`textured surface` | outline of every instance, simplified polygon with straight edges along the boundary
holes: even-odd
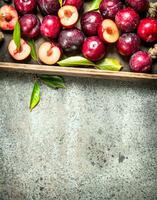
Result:
[[[88,79],[66,78],[67,85],[67,89],[55,90],[42,86],[42,97],[41,102],[35,110],[30,113],[28,108],[29,100],[32,88],[32,77],[29,75],[13,74],[0,73],[0,78],[0,182],[0,200],[95,200],[157,200],[157,82],[129,82],[98,80]]]

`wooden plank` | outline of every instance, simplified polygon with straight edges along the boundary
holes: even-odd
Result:
[[[87,77],[96,78],[112,79],[129,80],[139,79],[146,80],[146,79],[153,80],[157,80],[157,74],[149,74],[141,73],[125,72],[121,71],[119,72],[107,71],[94,69],[88,68],[67,67],[49,66],[45,65],[25,64],[0,62],[0,70],[5,70],[29,73],[38,74],[56,75],[69,76]]]

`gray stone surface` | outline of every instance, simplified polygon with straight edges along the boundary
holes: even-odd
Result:
[[[0,200],[111,200],[157,200],[157,82],[127,82],[107,80],[82,79],[76,78],[66,78],[67,89],[55,90],[42,86],[42,96],[40,104],[34,111],[30,113],[28,108],[30,95],[32,88],[32,76],[30,75],[0,73],[0,184]]]

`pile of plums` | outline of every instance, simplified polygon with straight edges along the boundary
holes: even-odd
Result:
[[[3,30],[13,30],[18,19],[20,24],[22,33],[21,46],[20,50],[17,50],[15,43],[13,40],[9,43],[8,49],[12,57],[17,60],[22,60],[29,56],[31,49],[27,42],[27,39],[35,39],[40,35],[48,40],[41,44],[38,50],[38,54],[39,58],[43,63],[51,65],[57,63],[63,54],[69,56],[81,54],[86,58],[94,62],[96,62],[104,58],[107,52],[107,47],[111,44],[115,43],[117,48],[118,53],[125,57],[131,57],[129,64],[131,70],[137,72],[146,72],[150,71],[152,64],[152,58],[148,52],[140,50],[141,43],[146,44],[146,43],[151,44],[157,42],[157,19],[144,17],[149,7],[149,0],[102,0],[98,11],[94,11],[83,12],[84,4],[84,0],[63,0],[63,5],[61,8],[58,0],[14,0],[14,6],[6,4],[0,8],[0,28]],[[38,10],[43,15],[42,21],[37,17]],[[77,28],[79,20],[81,29]]]

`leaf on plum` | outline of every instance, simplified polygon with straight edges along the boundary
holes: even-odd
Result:
[[[17,21],[15,25],[13,35],[13,39],[16,45],[18,51],[20,48],[21,34],[21,30],[19,22]]]
[[[59,1],[61,8],[63,3],[62,0],[59,0]]]
[[[88,8],[88,11],[97,10],[99,9],[99,6],[102,0],[93,0]]]

